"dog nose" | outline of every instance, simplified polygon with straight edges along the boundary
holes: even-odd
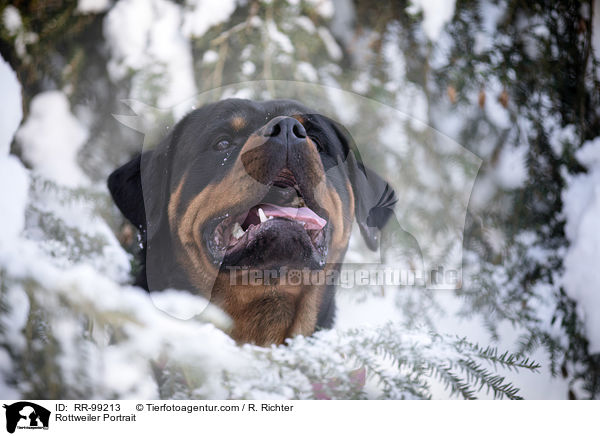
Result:
[[[299,121],[294,118],[286,116],[282,116],[272,119],[265,128],[264,135],[282,143],[282,145],[291,145],[295,143],[304,141],[307,135],[304,126]]]

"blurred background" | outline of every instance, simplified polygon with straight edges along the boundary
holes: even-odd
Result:
[[[113,398],[142,397],[183,398],[314,398],[316,380],[338,378],[326,398],[511,398],[511,381],[525,398],[584,399],[600,397],[600,123],[600,1],[421,0],[378,2],[355,0],[94,0],[54,1],[0,1],[0,359],[0,396],[14,398]],[[207,310],[186,324],[167,315],[178,308],[205,307],[193,296],[174,291],[150,301],[144,293],[127,285],[136,269],[137,233],[119,215],[104,186],[107,175],[145,147],[152,147],[183,115],[205,103],[229,97],[259,99],[294,98],[342,123],[349,129],[365,162],[391,181],[399,197],[393,228],[380,252],[369,254],[356,231],[347,258],[349,264],[385,261],[414,271],[451,270],[460,272],[452,286],[353,286],[338,290],[339,311],[334,332],[270,350],[234,347],[223,332],[229,321],[218,311]],[[348,373],[366,366],[367,381],[358,383]],[[233,363],[250,360],[256,372]],[[468,359],[482,359],[481,368]]]

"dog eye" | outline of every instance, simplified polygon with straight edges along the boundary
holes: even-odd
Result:
[[[223,151],[227,149],[232,145],[230,141],[226,139],[222,139],[215,143],[214,148],[219,151]]]

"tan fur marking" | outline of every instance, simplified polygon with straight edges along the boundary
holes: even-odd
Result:
[[[319,309],[319,305],[322,298],[322,294],[324,290],[324,285],[318,288],[314,287],[304,293],[297,304],[297,309],[296,316],[292,325],[286,335],[286,337],[293,337],[299,335],[303,335],[307,336],[313,333],[315,329],[317,321],[317,316]]]
[[[239,285],[231,286],[229,282],[229,274],[221,272],[216,284],[212,302],[220,306],[233,318],[234,326],[231,335],[238,343],[250,342],[259,345],[282,344],[286,338],[300,334],[309,335],[315,330],[318,308],[324,287],[313,287],[300,285],[283,287],[275,283],[268,285]]]
[[[298,114],[294,115],[291,117],[294,118],[302,124],[306,123],[305,122],[305,118],[302,115]]]
[[[262,184],[247,174],[243,162],[238,158],[226,177],[218,183],[209,185],[193,198],[180,219],[176,231],[184,252],[178,257],[184,264],[191,281],[196,285],[198,291],[205,295],[209,295],[218,271],[206,252],[204,246],[202,228],[207,221],[221,211],[239,209],[238,205],[262,198],[268,189],[268,186]],[[240,154],[262,144],[263,140],[251,137],[244,146]]]
[[[238,131],[244,128],[247,124],[247,122],[245,118],[241,116],[234,116],[236,117],[232,118],[230,123],[233,129],[237,131]]]
[[[171,231],[175,230],[177,226],[177,218],[176,213],[180,203],[181,199],[181,194],[187,175],[185,173],[176,189],[170,197],[168,205],[168,215]]]

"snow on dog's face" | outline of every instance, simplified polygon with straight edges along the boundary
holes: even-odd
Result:
[[[109,187],[116,203],[127,218],[145,234],[145,272],[139,283],[153,291],[168,288],[186,289],[205,296],[232,315],[235,326],[232,334],[237,340],[262,344],[278,343],[295,334],[311,334],[317,325],[329,326],[333,316],[332,289],[303,282],[292,285],[272,276],[269,282],[248,284],[241,277],[248,269],[279,272],[293,269],[315,271],[337,269],[343,258],[355,215],[368,246],[376,249],[378,232],[391,213],[395,198],[392,190],[384,181],[356,161],[349,138],[342,127],[296,102],[285,100],[261,102],[233,99],[205,106],[187,115],[155,150],[143,154],[114,172],[109,179]]]

